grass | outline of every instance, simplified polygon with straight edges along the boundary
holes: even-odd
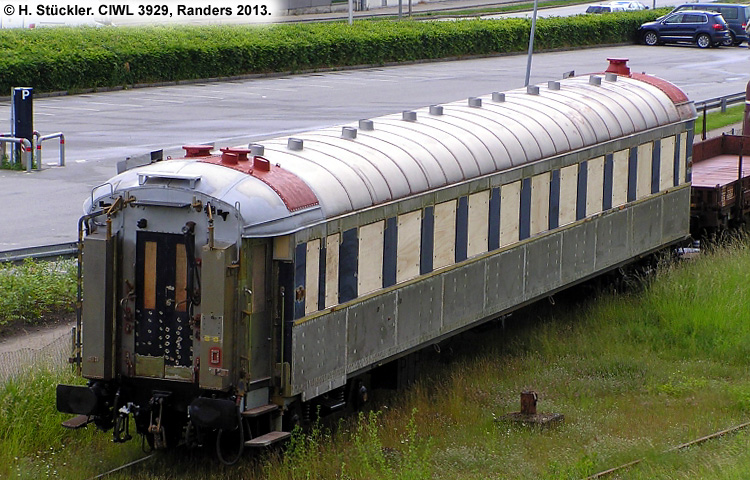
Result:
[[[21,264],[0,263],[0,333],[5,326],[15,322],[32,323],[39,323],[48,320],[58,320],[60,316],[73,311],[76,288],[76,269],[75,262],[71,260],[66,260],[55,262],[39,262],[28,259]]]
[[[744,320],[750,308],[750,252],[747,240],[736,240],[693,261],[661,265],[658,275],[636,283],[638,291],[579,296],[580,290],[558,298],[555,307],[546,302],[514,314],[509,320],[461,336],[442,349],[454,353],[446,359],[434,353],[424,356],[422,379],[410,390],[376,396],[371,410],[345,420],[333,431],[319,425],[305,433],[296,430],[284,456],[274,451],[244,458],[234,467],[219,466],[208,451],[166,453],[111,477],[125,479],[404,479],[469,480],[489,478],[578,479],[640,458],[645,461],[620,473],[617,478],[636,479],[743,478],[750,467],[750,432],[744,430],[677,452],[664,453],[671,447],[744,422],[750,417],[750,324]],[[138,444],[106,445],[106,435],[88,432],[60,433],[50,397],[32,395],[51,388],[52,380],[30,382],[27,390],[0,397],[2,407],[19,413],[40,406],[35,416],[12,413],[0,418],[0,426],[18,419],[17,431],[28,431],[39,416],[55,418],[36,428],[34,439],[0,432],[0,442],[20,444],[12,450],[27,471],[21,478],[35,478],[48,465],[61,478],[83,478],[138,458]],[[503,414],[519,410],[519,391],[530,388],[540,393],[539,411],[564,413],[565,423],[550,429],[527,429],[502,421]],[[44,462],[35,459],[42,448],[55,452],[42,455]],[[83,444],[90,453],[78,459]],[[9,458],[0,456],[0,466]]]
[[[744,117],[744,105],[736,105],[738,106],[728,107],[725,113],[717,112],[707,113],[706,118],[706,130],[709,131],[722,128],[726,126],[742,122]],[[696,121],[695,130],[696,135],[700,135],[703,131],[703,117],[702,112],[698,112],[699,115]]]

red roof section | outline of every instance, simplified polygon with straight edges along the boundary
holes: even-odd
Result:
[[[295,174],[283,169],[278,165],[272,165],[266,158],[259,156],[248,158],[249,149],[222,149],[222,156],[214,155],[207,157],[201,157],[198,161],[222,166],[236,170],[259,179],[277,193],[289,211],[293,212],[314,206],[319,204],[317,197],[307,184]]]
[[[665,80],[643,73],[633,73],[629,76],[634,79],[639,80],[652,85],[660,89],[676,104],[688,102],[688,98],[683,91],[673,84]]]

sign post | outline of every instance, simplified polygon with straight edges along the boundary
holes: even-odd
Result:
[[[11,116],[12,136],[18,138],[26,138],[31,146],[33,143],[33,87],[15,87],[12,92],[12,103]]]

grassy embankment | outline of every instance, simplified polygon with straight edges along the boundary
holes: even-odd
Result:
[[[74,311],[76,286],[76,269],[74,260],[54,262],[37,262],[28,260],[18,265],[0,263],[0,337],[7,326],[22,324],[36,324],[52,322]]]
[[[308,436],[297,435],[284,458],[271,454],[253,460],[249,456],[234,468],[219,467],[205,455],[178,453],[150,460],[114,478],[155,479],[261,479],[372,479],[578,478],[637,459],[647,459],[619,478],[740,478],[750,467],[750,432],[742,431],[680,452],[662,453],[671,447],[750,419],[750,327],[746,312],[750,310],[750,251],[746,240],[682,264],[663,266],[660,273],[634,292],[605,294],[581,303],[559,299],[556,306],[544,305],[514,315],[503,329],[498,326],[465,335],[452,345],[455,352],[449,364],[428,358],[421,381],[414,387],[374,402],[375,413],[368,413],[332,434],[319,429]],[[109,444],[107,434],[63,431],[58,424],[65,417],[54,412],[54,383],[74,380],[68,375],[35,371],[1,388],[0,401],[0,476],[6,478],[85,478],[140,456],[137,440],[124,446]],[[519,391],[530,387],[540,393],[539,411],[564,413],[565,424],[545,430],[521,428],[498,421],[502,414],[519,410]]]
[[[706,130],[708,131],[721,129],[729,125],[732,125],[743,122],[745,105],[738,105],[736,106],[727,108],[726,112],[722,114],[721,112],[708,113],[706,116]],[[699,136],[703,131],[703,126],[702,113],[698,112],[699,116],[696,120],[695,131],[696,136]],[[738,134],[742,132],[735,132]]]

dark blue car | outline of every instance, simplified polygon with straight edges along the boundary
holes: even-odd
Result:
[[[713,46],[717,46],[727,43],[731,43],[731,36],[726,22],[720,13],[707,11],[678,11],[652,22],[644,23],[639,29],[640,37],[646,45],[655,45],[665,43],[694,43],[701,48],[707,48]]]

